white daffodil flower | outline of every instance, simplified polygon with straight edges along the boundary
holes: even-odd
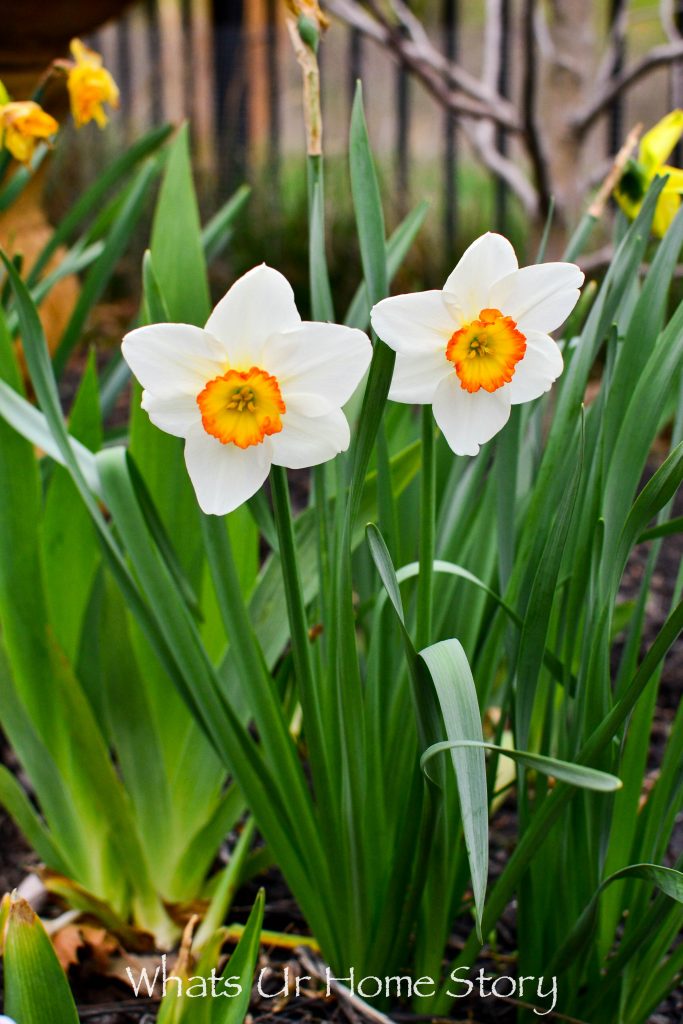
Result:
[[[489,232],[472,243],[450,275],[443,289],[392,297],[379,302],[372,310],[372,325],[378,336],[396,352],[396,361],[389,397],[396,402],[432,405],[435,419],[452,450],[459,455],[477,455],[480,446],[501,430],[510,416],[511,406],[533,400],[548,390],[563,370],[562,354],[549,334],[563,323],[577,302],[584,275],[573,263],[548,263],[519,269],[513,246],[503,236]]]
[[[157,428],[185,439],[185,462],[203,512],[219,515],[235,510],[263,485],[272,464],[294,469],[310,467],[332,459],[350,445],[350,430],[342,408],[359,384],[371,360],[371,342],[362,331],[328,323],[303,322],[297,310],[292,290],[284,275],[264,265],[255,268],[236,281],[212,313],[203,329],[185,324],[156,324],[131,331],[123,340],[123,356],[143,387],[142,405]]]

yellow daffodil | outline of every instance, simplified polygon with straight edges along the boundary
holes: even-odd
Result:
[[[262,264],[238,279],[211,313],[204,329],[185,324],[156,324],[135,329],[123,339],[123,356],[143,387],[142,405],[154,425],[185,440],[185,461],[201,507],[206,514],[222,515],[235,509],[260,489],[273,464],[298,470],[321,464],[347,449],[350,439],[349,426],[342,409],[359,384],[370,362],[372,350],[368,337],[359,330],[333,324],[301,321],[291,287],[282,274]]]
[[[564,368],[561,350],[549,334],[565,321],[577,301],[584,276],[577,266],[569,263],[550,263],[520,268],[511,242],[499,234],[487,233],[471,244],[441,289],[391,297],[376,303],[371,312],[372,325],[379,337],[397,353],[389,398],[399,403],[432,405],[434,417],[452,451],[459,455],[477,455],[479,448],[501,430],[509,418],[512,406],[536,399],[549,390]]]
[[[658,176],[668,176],[668,180],[659,198],[653,220],[652,231],[658,237],[663,237],[679,209],[683,187],[683,170],[666,165],[666,161],[683,134],[683,110],[677,109],[668,114],[643,136],[639,147],[638,158],[629,161],[614,192],[615,197],[620,207],[630,219],[634,219],[638,213],[650,184]]]
[[[58,122],[35,102],[29,101],[11,101],[0,106],[0,134],[3,146],[7,148],[14,158],[23,163],[29,163],[38,140],[47,139],[58,131]]]
[[[74,62],[69,64],[67,75],[67,85],[70,97],[72,114],[78,128],[94,119],[101,129],[107,124],[108,118],[102,104],[107,104],[114,109],[119,105],[119,90],[112,76],[103,66],[101,56],[88,48],[78,38],[71,41],[70,47]]]

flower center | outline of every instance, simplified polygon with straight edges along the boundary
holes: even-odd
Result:
[[[473,393],[481,389],[493,392],[511,381],[517,363],[523,358],[526,348],[526,340],[511,317],[504,316],[499,309],[488,308],[480,311],[479,318],[469,322],[451,336],[446,349],[446,356],[454,365],[463,389]]]
[[[267,435],[275,434],[282,430],[281,416],[286,410],[277,379],[256,366],[245,372],[232,370],[208,382],[197,398],[205,431],[224,444],[232,443],[243,449],[261,443]]]

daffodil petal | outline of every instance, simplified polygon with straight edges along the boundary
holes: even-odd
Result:
[[[664,193],[672,192],[679,193],[683,193],[683,169],[674,167],[667,165],[660,168],[659,173],[662,176],[667,176],[667,181],[664,189]]]
[[[247,370],[253,365],[260,365],[265,342],[270,336],[291,330],[301,325],[301,318],[297,310],[292,289],[286,278],[275,270],[263,264],[252,269],[237,280],[214,309],[204,328],[219,340],[232,366],[240,370]]]
[[[459,326],[459,322],[455,321],[444,302],[442,292],[438,290],[399,295],[379,301],[371,310],[371,324],[377,335],[390,347],[398,352],[421,352],[426,353],[444,350],[449,338]]]
[[[562,324],[578,301],[580,287],[585,277],[576,265],[567,263],[549,263],[522,268],[495,283],[490,290],[488,305],[501,310],[514,319],[523,334],[534,329],[548,334]]]
[[[431,403],[439,383],[452,372],[453,367],[446,357],[444,345],[438,349],[422,352],[397,352],[396,359],[388,398],[393,401],[411,404],[424,404]]]
[[[206,433],[200,423],[188,432],[185,444],[185,461],[200,507],[205,514],[223,515],[235,510],[257,492],[267,478],[272,461],[269,440],[243,450],[233,444],[223,444],[216,438]]]
[[[552,384],[563,372],[563,357],[558,345],[549,335],[538,331],[529,331],[526,335],[526,349],[523,359],[517,364],[511,381],[504,389],[513,405],[533,400],[550,390]]]
[[[510,416],[511,404],[507,386],[490,393],[482,389],[472,394],[463,389],[456,374],[452,373],[439,384],[433,399],[433,411],[435,419],[451,449],[458,455],[477,455],[480,447],[494,436],[503,428]]]
[[[178,394],[161,396],[143,390],[141,406],[148,414],[150,421],[161,430],[178,437],[186,437],[191,428],[201,421],[201,417],[195,394]]]
[[[489,305],[488,296],[491,287],[495,282],[517,270],[518,264],[514,249],[509,241],[500,234],[488,232],[473,242],[465,252],[445,283],[443,291],[444,299],[451,311],[463,321],[467,321],[476,318],[481,310]]]
[[[660,195],[656,206],[652,224],[652,232],[656,237],[663,238],[678,212],[681,203],[681,199],[678,192],[667,187]]]
[[[334,324],[307,322],[287,333],[272,336],[268,342],[264,357],[270,371],[277,377],[286,404],[291,394],[309,394],[315,397],[315,409],[310,411],[309,415],[317,415],[340,407],[347,402],[358,386],[370,363],[372,356],[372,347],[366,334],[358,330]]]
[[[290,401],[286,412],[282,418],[283,430],[270,438],[273,463],[291,469],[300,469],[321,464],[332,459],[349,447],[350,439],[349,425],[344,414],[339,408],[320,416],[314,417],[306,416]]]
[[[123,339],[122,350],[125,359],[133,373],[145,389],[156,395],[189,394],[197,395],[208,381],[225,371],[225,353],[219,342],[208,332],[192,325],[168,323],[141,327],[127,334]]]
[[[640,161],[648,171],[654,171],[667,160],[683,133],[683,110],[674,110],[664,117],[642,137],[639,149]]]

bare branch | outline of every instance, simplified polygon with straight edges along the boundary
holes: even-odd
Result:
[[[320,102],[320,83],[318,62],[314,50],[303,41],[300,35],[296,19],[287,12],[286,19],[286,24],[298,62],[302,70],[303,82],[304,116],[307,144],[307,152],[309,156],[318,156],[322,154],[322,120]]]
[[[431,95],[446,109],[457,115],[459,124],[480,160],[490,171],[503,180],[517,197],[528,214],[536,216],[538,209],[538,197],[534,187],[518,164],[496,150],[492,128],[495,123],[512,132],[520,133],[519,117],[511,103],[495,93],[495,83],[490,76],[491,67],[495,68],[495,60],[490,64],[492,37],[487,37],[485,66],[489,73],[484,81],[473,80],[456,65],[449,61],[432,45],[423,29],[410,17],[406,17],[406,10],[402,0],[392,0],[393,9],[406,32],[393,30],[375,3],[370,0],[370,7],[376,18],[371,17],[361,6],[349,0],[325,0],[328,11],[390,51],[412,71]],[[472,81],[477,83],[477,97],[485,97],[484,101],[473,98]]]
[[[481,121],[474,123],[463,120],[461,126],[472,145],[476,154],[485,166],[506,183],[522,204],[526,212],[530,217],[535,218],[538,214],[539,207],[538,196],[535,188],[521,168],[518,163],[506,157],[496,149],[484,122]]]
[[[660,19],[663,28],[668,40],[672,42],[681,39],[681,33],[676,24],[674,4],[673,0],[660,0]]]
[[[683,40],[655,46],[641,59],[611,78],[590,103],[571,118],[571,127],[580,137],[592,126],[595,121],[615,99],[620,94],[628,89],[639,80],[659,67],[683,59]]]
[[[402,32],[388,24],[385,19],[376,20],[351,0],[326,0],[327,10],[391,52],[395,57],[409,67],[444,107],[464,116],[489,119],[514,133],[521,131],[515,107],[506,99],[490,92],[481,82],[444,57],[429,40],[424,30],[415,37],[415,23],[410,19],[406,22],[398,20],[407,32]]]
[[[544,152],[543,143],[537,120],[538,87],[537,82],[537,59],[535,43],[535,14],[536,4],[535,0],[525,0],[523,10],[523,29],[525,60],[523,79],[523,111],[525,136],[538,192],[540,211],[546,216],[550,208],[552,190],[549,178],[548,164]]]
[[[598,86],[608,85],[610,80],[619,69],[620,57],[623,59],[624,46],[628,28],[628,2],[621,2],[610,28],[604,52],[596,78]]]

